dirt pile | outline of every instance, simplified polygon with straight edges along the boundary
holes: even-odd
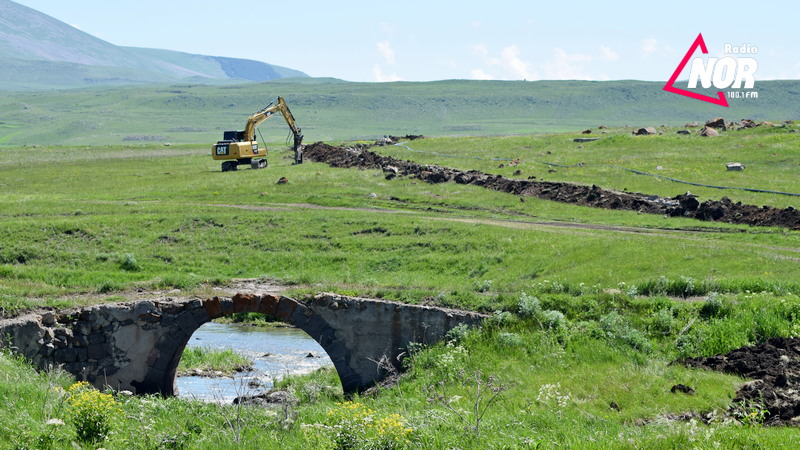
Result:
[[[800,338],[773,338],[760,345],[740,348],[723,355],[706,358],[692,358],[682,362],[689,367],[704,368],[737,375],[755,380],[744,384],[737,392],[733,403],[757,404],[762,405],[768,412],[764,423],[772,425],[800,425]]]
[[[452,182],[479,186],[520,196],[528,196],[566,203],[609,209],[628,210],[652,214],[660,214],[676,217],[688,217],[708,221],[717,221],[758,226],[776,226],[800,230],[800,211],[790,207],[783,209],[765,206],[761,207],[736,203],[725,197],[718,201],[708,200],[702,203],[690,194],[680,195],[673,198],[608,190],[594,185],[589,186],[558,182],[512,179],[473,170],[465,171],[434,165],[427,165],[378,154],[369,150],[372,146],[393,144],[400,140],[415,139],[420,136],[410,136],[399,138],[391,136],[369,145],[361,144],[346,148],[318,142],[305,147],[304,154],[310,160],[328,164],[333,167],[345,168],[380,169],[387,173],[387,179],[402,176],[412,177],[431,183]]]

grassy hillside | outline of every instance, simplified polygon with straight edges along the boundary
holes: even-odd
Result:
[[[280,94],[286,99],[308,141],[381,137],[386,134],[423,134],[433,136],[522,134],[535,132],[576,131],[601,125],[634,127],[667,125],[677,126],[722,115],[727,119],[783,120],[800,118],[800,81],[766,81],[758,83],[759,99],[733,100],[729,109],[664,92],[661,83],[634,81],[591,82],[577,81],[471,81],[457,80],[417,83],[351,83],[328,79],[285,79],[265,83],[222,86],[205,86],[190,84],[11,93],[0,93],[0,145],[53,145],[121,144],[135,139],[177,143],[210,143],[220,139],[223,130],[242,129],[248,116]],[[277,116],[259,127],[267,140],[281,140],[289,131]]]
[[[240,80],[263,81],[290,76],[305,77],[304,73],[258,61],[191,54],[165,50],[121,47],[102,40],[42,13],[9,0],[0,0],[0,56],[3,60],[3,66],[0,70],[0,90],[62,89],[67,88],[165,82],[189,79],[208,84],[233,79]]]

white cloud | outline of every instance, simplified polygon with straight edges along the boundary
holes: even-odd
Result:
[[[496,79],[492,76],[488,74],[481,69],[473,69],[471,72],[470,79],[477,80],[493,80]]]
[[[600,62],[609,62],[619,59],[619,55],[602,45],[599,56],[580,53],[569,53],[560,48],[553,48],[553,58],[543,64],[545,76],[549,79],[595,80],[609,80],[607,73],[599,72],[594,68],[589,72],[586,67],[587,63]]]
[[[532,70],[532,64],[529,63],[523,60],[519,57],[520,52],[518,47],[515,44],[504,48],[501,52],[501,65],[508,70],[518,78],[527,79],[535,78]]]
[[[584,72],[583,63],[592,60],[591,56],[579,53],[569,53],[560,48],[553,48],[553,58],[544,64],[545,75],[549,79],[593,79],[589,75]]]
[[[600,45],[600,60],[605,61],[613,62],[619,60],[620,56],[610,48],[604,45]]]
[[[374,80],[378,82],[387,82],[400,81],[404,81],[404,79],[400,77],[395,73],[389,74],[384,74],[379,64],[375,64],[372,69]]]
[[[477,44],[472,47],[473,53],[481,59],[488,66],[487,69],[493,69],[493,71],[501,74],[497,77],[493,76],[483,69],[476,69],[472,70],[471,75],[473,79],[493,79],[497,78],[506,79],[532,79],[536,77],[532,64],[521,58],[520,53],[520,49],[515,45],[511,45],[503,48],[500,53],[500,57],[491,57],[487,45],[481,44]]]
[[[387,63],[392,65],[396,64],[395,55],[393,50],[390,46],[388,41],[377,42],[377,48],[379,52],[383,57]]]
[[[654,53],[658,50],[658,41],[654,38],[648,38],[642,42],[641,48],[643,52],[647,55]]]

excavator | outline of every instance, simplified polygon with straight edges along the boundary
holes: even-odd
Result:
[[[294,140],[294,164],[302,164],[303,160],[302,147],[303,136],[283,98],[279,96],[259,111],[249,117],[244,131],[224,131],[222,139],[212,146],[212,156],[214,160],[223,160],[221,167],[222,172],[235,171],[239,165],[250,164],[253,169],[267,168],[266,148],[260,150],[255,136],[256,127],[276,112],[280,112],[286,121],[293,134]]]

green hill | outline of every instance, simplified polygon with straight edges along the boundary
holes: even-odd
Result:
[[[307,76],[303,72],[251,60],[190,54],[166,50],[120,47],[99,39],[40,12],[8,0],[0,0],[0,57],[4,61],[0,70],[0,90],[59,89],[103,85],[118,85],[178,81],[184,79],[212,84],[221,82],[264,81],[290,76],[297,77]]]
[[[333,79],[287,78],[269,82],[215,86],[185,84],[103,87],[55,91],[0,93],[0,144],[22,145],[51,144],[107,144],[155,141],[200,143],[217,141],[225,130],[242,129],[248,116],[279,95],[286,99],[306,137],[306,141],[344,139],[370,139],[388,134],[463,135],[492,135],[560,131],[579,131],[600,126],[681,126],[685,123],[722,116],[729,120],[748,118],[759,120],[800,119],[800,81],[762,81],[757,84],[759,99],[733,99],[729,109],[664,92],[662,83],[635,81],[588,82],[580,81],[473,81],[457,80],[430,82],[354,83]],[[289,131],[278,117],[261,124],[260,129],[268,141],[281,141]]]

